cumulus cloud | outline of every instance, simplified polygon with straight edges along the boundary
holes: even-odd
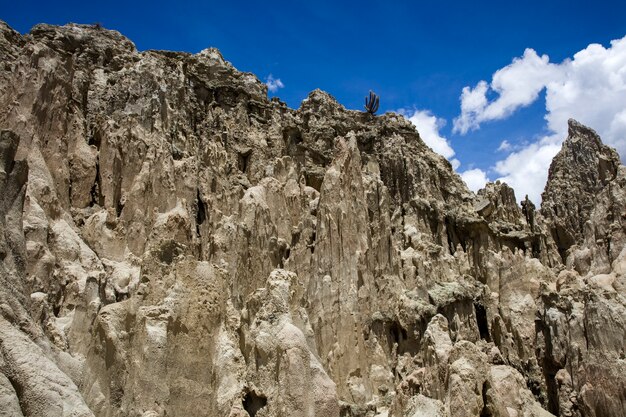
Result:
[[[454,121],[454,132],[464,134],[471,130],[479,128],[482,122],[506,118],[521,107],[527,106],[536,101],[542,90],[546,88],[545,117],[548,134],[537,141],[520,146],[502,142],[498,150],[514,151],[504,159],[496,163],[493,169],[505,181],[514,187],[519,198],[527,194],[533,201],[539,202],[551,160],[560,148],[560,144],[567,135],[567,119],[573,118],[597,131],[605,143],[615,147],[622,156],[626,155],[626,37],[612,41],[608,49],[598,44],[592,44],[560,63],[550,63],[548,56],[539,56],[533,49],[526,49],[522,57],[516,58],[507,66],[495,72],[490,83],[481,80],[474,88],[464,87],[461,96],[461,113]],[[488,99],[488,93],[495,93],[495,99]]]
[[[526,49],[522,57],[515,58],[511,64],[495,72],[489,85],[486,81],[480,81],[474,88],[466,87],[462,90],[461,101],[461,115],[454,120],[454,131],[465,135],[469,130],[478,128],[480,124],[485,121],[501,119],[507,117],[520,107],[527,106],[536,100],[544,87],[562,76],[562,68],[558,65],[550,63],[547,55],[540,56],[532,49]],[[498,96],[495,100],[488,102],[487,95],[489,91],[495,92]]]
[[[485,187],[486,184],[489,180],[485,171],[477,168],[467,170],[459,174],[465,182],[470,190],[476,192],[480,189]]]
[[[626,154],[626,36],[619,40],[612,41],[610,47],[606,48],[598,44],[592,44],[583,50],[575,54],[573,59],[562,64],[565,74],[561,79],[547,86],[546,97],[546,118],[549,130],[564,137],[567,131],[567,119],[573,118],[597,131],[605,143],[617,148],[623,158]]]
[[[436,152],[443,156],[450,161],[455,170],[460,166],[460,162],[454,158],[455,152],[447,139],[440,134],[440,129],[444,127],[446,123],[445,119],[439,118],[434,115],[428,110],[415,110],[412,112],[405,110],[399,110],[398,112],[406,117],[418,129],[420,136],[425,143]]]
[[[283,88],[284,88],[284,84],[283,83],[280,79],[276,79],[270,74],[266,79],[266,84],[270,92],[275,93],[278,89]]]
[[[523,199],[527,194],[533,202],[539,203],[541,200],[541,194],[547,179],[548,169],[553,157],[557,154],[561,147],[561,139],[556,136],[548,136],[537,142],[529,144],[518,151],[511,153],[503,160],[499,161],[495,164],[494,171],[500,176],[498,179],[505,182],[515,190],[516,196],[519,200]]]

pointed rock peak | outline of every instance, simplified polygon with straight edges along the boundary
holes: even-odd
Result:
[[[553,159],[549,169],[548,179],[543,196],[541,211],[545,217],[551,219],[553,226],[552,234],[564,260],[566,251],[574,244],[582,242],[584,225],[588,219],[597,195],[610,181],[614,179],[620,165],[619,155],[614,149],[603,144],[596,132],[572,119],[568,123],[568,136],[559,152]]]
[[[205,57],[212,61],[216,62],[220,64],[224,65],[228,62],[223,58],[223,56],[221,53],[218,49],[213,47],[209,47],[209,48],[204,49],[197,54],[199,56]]]
[[[328,110],[339,109],[345,109],[333,96],[326,92],[319,89],[315,89],[303,100],[299,109],[303,110],[311,108],[315,109],[316,111],[324,109]]]
[[[573,119],[568,119],[568,136],[564,142],[562,148],[554,158],[550,167],[548,183],[550,183],[550,179],[561,174],[565,174],[572,177],[588,176],[592,171],[594,179],[598,173],[603,186],[607,180],[612,179],[620,163],[620,158],[616,151],[603,143],[599,135],[592,129],[580,123]],[[559,172],[559,167],[563,167],[568,172]],[[578,167],[574,171],[570,167]]]
[[[308,100],[317,101],[322,101],[329,100],[334,102],[338,102],[337,101],[333,96],[326,92],[320,89],[316,89],[312,91],[311,91],[307,97],[304,101]]]
[[[568,119],[568,136],[565,142],[575,142],[581,139],[585,139],[588,141],[592,141],[595,145],[599,146],[603,146],[602,142],[598,134],[592,129],[584,125],[573,119]]]

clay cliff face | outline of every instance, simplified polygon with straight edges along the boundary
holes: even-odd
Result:
[[[213,48],[194,54],[157,51],[140,52],[119,33],[89,26],[36,26],[25,37],[0,24],[0,415],[15,416],[323,416],[626,416],[626,169],[593,131],[571,120],[569,135],[552,165],[541,208],[526,200],[519,207],[513,190],[503,183],[490,184],[474,196],[448,163],[428,148],[409,122],[393,113],[376,117],[344,108],[326,93],[314,90],[296,111],[267,96],[266,88],[254,75],[237,71]]]

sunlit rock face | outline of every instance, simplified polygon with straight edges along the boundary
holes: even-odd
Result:
[[[489,184],[475,196],[445,160],[427,147],[407,119],[393,114],[378,116],[347,110],[326,93],[316,89],[296,111],[267,96],[267,88],[254,75],[238,71],[213,48],[193,54],[158,51],[140,52],[121,34],[97,27],[37,25],[24,37],[1,23],[0,32],[0,416],[252,416],[477,416],[626,416],[626,168],[593,131],[573,121],[562,151],[555,157],[541,207],[517,200],[512,189],[503,183]]]

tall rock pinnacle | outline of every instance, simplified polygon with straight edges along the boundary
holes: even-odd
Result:
[[[573,245],[582,242],[585,225],[595,204],[598,193],[616,176],[620,161],[619,156],[615,150],[603,144],[596,132],[572,119],[568,120],[568,137],[564,142],[561,150],[555,157],[550,166],[547,184],[544,192],[541,213],[552,222],[551,231],[554,239],[562,255]]]

